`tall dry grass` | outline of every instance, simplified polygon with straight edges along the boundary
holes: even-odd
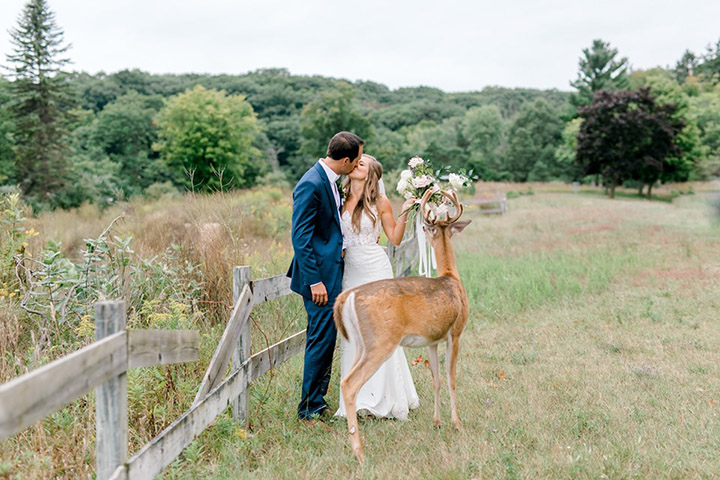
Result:
[[[173,295],[145,299],[128,312],[128,328],[198,329],[201,333],[201,361],[189,364],[139,369],[129,372],[128,392],[129,402],[130,452],[135,451],[173,421],[188,408],[223,329],[232,306],[232,266],[252,265],[254,278],[284,273],[291,256],[288,234],[291,209],[290,193],[272,187],[254,190],[210,195],[187,195],[181,198],[165,198],[158,202],[132,201],[101,211],[89,204],[72,211],[45,212],[24,222],[26,230],[33,229],[40,234],[28,239],[27,253],[36,259],[50,240],[61,240],[63,254],[79,263],[86,240],[96,238],[114,221],[109,237],[132,237],[130,265],[138,265],[157,257],[169,271],[166,280],[156,271],[151,282],[169,282],[187,268],[197,268],[200,275],[197,293],[190,289],[182,295],[187,301],[173,300]],[[0,445],[0,478],[91,478],[94,470],[94,396],[92,392]],[[17,298],[0,297],[0,382],[4,382],[70,352],[67,348],[80,347],[94,339],[92,316],[87,315],[74,324],[56,326],[77,341],[50,346],[39,359],[34,348],[38,334],[37,323],[18,306]],[[286,331],[284,311],[298,307],[288,304],[287,309],[265,308],[262,324],[256,322],[256,344],[261,345]],[[161,290],[186,289],[184,285],[167,284]],[[154,284],[150,291],[159,290]]]
[[[120,217],[112,231],[113,235],[133,237],[133,249],[137,257],[147,259],[159,255],[174,244],[182,247],[182,259],[201,266],[204,284],[204,300],[214,316],[227,314],[227,300],[231,292],[231,269],[233,265],[243,265],[255,262],[259,273],[267,271],[265,260],[272,264],[276,255],[280,254],[285,262],[290,248],[287,234],[291,209],[289,192],[274,188],[263,188],[254,190],[206,195],[187,194],[182,197],[166,197],[160,201],[150,202],[139,199],[113,206],[101,211],[95,205],[84,205],[80,208],[66,211],[45,212],[28,221],[28,226],[41,234],[32,240],[30,250],[36,252],[51,239],[62,242],[62,251],[71,258],[77,258],[86,238],[95,238],[115,219]],[[258,252],[268,255],[266,259],[258,257]]]

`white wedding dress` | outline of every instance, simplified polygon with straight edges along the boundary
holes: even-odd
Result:
[[[356,401],[357,414],[371,414],[378,417],[392,418],[407,420],[409,410],[419,407],[419,400],[403,348],[399,346],[359,391]],[[364,211],[362,215],[360,232],[356,232],[352,226],[351,213],[347,211],[342,214],[341,220],[344,237],[345,257],[345,266],[342,284],[343,290],[374,281],[393,277],[392,266],[383,248],[377,243],[383,226],[378,216],[376,226]],[[350,371],[355,359],[355,346],[341,337],[341,379]],[[335,415],[345,417],[346,413],[341,391],[339,408]],[[371,207],[373,213],[377,215],[376,207]]]

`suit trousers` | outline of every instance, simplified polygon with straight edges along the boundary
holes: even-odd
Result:
[[[298,406],[298,418],[303,419],[310,419],[314,415],[322,414],[328,406],[324,399],[327,392],[330,379],[333,355],[335,347],[337,332],[333,317],[333,308],[334,298],[330,299],[327,305],[321,306],[316,305],[311,299],[303,298],[305,307],[308,317],[301,400]]]

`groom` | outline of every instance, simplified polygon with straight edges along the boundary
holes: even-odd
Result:
[[[308,319],[301,400],[298,406],[298,418],[306,421],[323,413],[329,407],[324,399],[329,384],[332,360],[336,339],[336,329],[333,319],[333,303],[341,290],[343,270],[342,248],[343,242],[340,220],[341,199],[336,181],[340,175],[350,173],[355,167],[363,152],[364,141],[355,134],[348,132],[339,132],[330,140],[326,155],[307,171],[295,187],[293,194],[292,239],[294,255],[288,274],[291,279],[291,289],[303,297]]]

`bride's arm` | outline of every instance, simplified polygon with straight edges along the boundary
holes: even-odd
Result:
[[[385,196],[380,196],[378,200],[378,208],[383,228],[388,240],[393,244],[397,246],[402,240],[405,230],[410,206],[414,203],[415,199],[410,199],[405,202],[401,208],[401,213],[396,222],[390,202]]]

